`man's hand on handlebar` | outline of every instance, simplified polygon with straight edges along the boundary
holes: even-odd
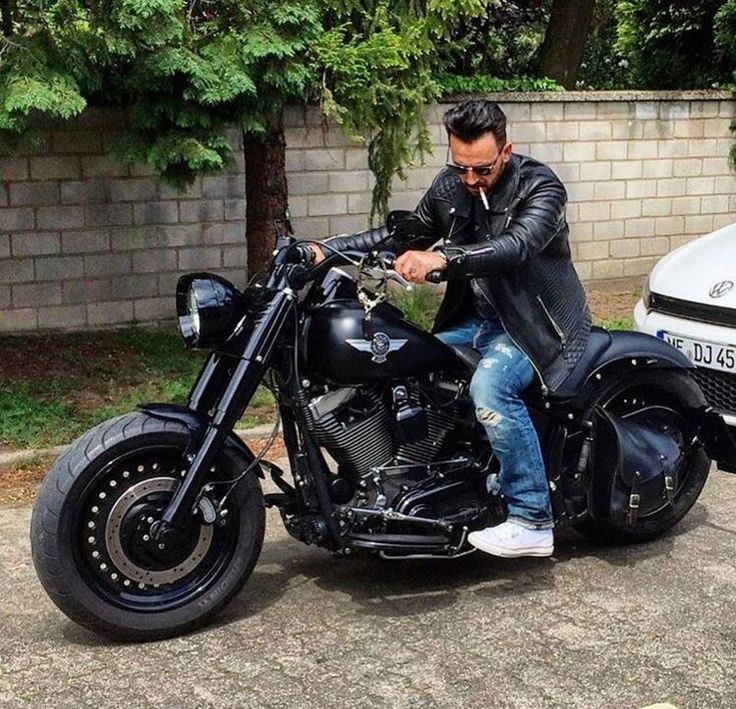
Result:
[[[427,279],[427,274],[434,271],[444,271],[447,265],[446,257],[441,252],[411,250],[404,253],[396,259],[394,266],[395,271],[405,279],[410,282],[415,283],[424,283]]]

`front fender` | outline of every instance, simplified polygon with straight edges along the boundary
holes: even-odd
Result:
[[[156,418],[175,421],[184,424],[190,432],[190,448],[196,448],[209,423],[208,419],[203,415],[185,406],[167,403],[147,403],[138,405],[138,409]],[[255,456],[248,446],[234,433],[230,433],[225,444],[228,447],[236,449],[249,463],[254,460]],[[256,474],[261,478],[265,478],[264,473],[259,463],[255,468]]]

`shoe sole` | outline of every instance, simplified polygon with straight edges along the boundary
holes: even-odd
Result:
[[[554,546],[544,547],[530,547],[510,550],[506,548],[472,539],[472,535],[469,535],[468,542],[477,549],[489,554],[505,558],[532,557],[548,557],[552,555],[554,551]]]

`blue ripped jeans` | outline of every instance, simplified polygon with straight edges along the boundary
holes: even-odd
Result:
[[[500,464],[499,484],[508,506],[508,518],[530,528],[545,529],[554,527],[547,480],[538,437],[520,393],[532,382],[536,375],[531,362],[513,343],[497,318],[487,320],[473,314],[452,329],[437,334],[438,338],[448,344],[475,347],[482,356],[471,382],[470,393],[475,406],[477,418],[483,426]]]

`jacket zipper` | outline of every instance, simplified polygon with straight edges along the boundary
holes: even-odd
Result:
[[[481,292],[486,300],[495,310],[503,326],[506,333],[517,348],[527,357],[540,380],[542,394],[545,399],[550,391],[539,368],[531,357],[510,333],[500,313],[486,292],[485,285],[481,279],[477,279],[480,286]],[[454,231],[457,218],[455,215],[445,241],[449,242]],[[482,253],[487,249],[476,251],[475,253]],[[554,321],[552,321],[556,329],[558,329]],[[467,253],[459,246],[464,253]],[[545,312],[549,315],[545,307]]]
[[[540,380],[542,393],[544,397],[548,397],[549,389],[540,370],[532,358],[511,334],[508,329],[500,312],[497,309],[496,312],[504,328],[504,330],[517,348],[527,357]],[[495,306],[490,300],[485,290],[485,284],[479,278],[480,289],[489,304],[495,308]]]
[[[454,231],[457,219],[457,217],[453,215],[453,219],[447,236],[444,240],[446,244],[451,242],[451,238]]]
[[[542,299],[540,295],[537,295],[536,298],[540,304],[560,339],[562,345],[564,346],[566,342],[566,338],[564,333],[550,313]]]

